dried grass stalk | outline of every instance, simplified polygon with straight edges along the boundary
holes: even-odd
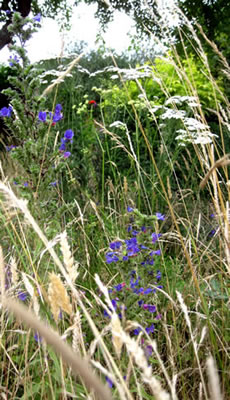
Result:
[[[4,259],[1,245],[0,247],[0,277],[1,291],[1,295],[4,296],[5,290],[5,280]]]
[[[120,359],[121,351],[123,343],[121,336],[122,330],[121,324],[118,315],[115,313],[113,313],[111,319],[111,326],[113,345],[115,350],[118,357]]]
[[[9,298],[4,297],[3,306],[11,312],[20,320],[27,324],[31,328],[38,332],[40,336],[44,338],[45,341],[53,347],[56,353],[60,355],[65,363],[70,366],[73,372],[77,376],[81,375],[81,378],[88,389],[89,390],[94,390],[96,396],[98,400],[112,400],[111,394],[108,388],[104,386],[91,370],[88,364],[85,360],[80,358],[77,354],[73,352],[71,348],[61,339],[59,335],[44,323],[40,321],[34,314],[23,305]]]
[[[12,279],[12,285],[13,287],[17,285],[19,278],[17,270],[17,264],[16,259],[12,256],[11,255],[10,261],[9,261],[11,273]]]
[[[78,264],[74,263],[74,259],[71,252],[70,247],[67,240],[67,234],[65,230],[60,236],[61,250],[63,255],[64,263],[64,264],[72,282],[74,283],[75,282],[78,275]]]
[[[209,388],[210,396],[210,400],[223,400],[223,397],[221,393],[220,384],[218,375],[213,357],[211,355],[207,360],[206,364],[207,368],[208,378]]]
[[[200,184],[200,188],[203,189],[207,183],[207,182],[209,178],[215,170],[215,169],[226,166],[230,164],[229,154],[226,154],[225,156],[216,161],[214,165],[211,168],[203,179]]]
[[[133,339],[123,331],[122,334],[122,339],[126,346],[128,351],[131,355],[135,361],[137,365],[142,371],[142,378],[144,382],[148,384],[156,400],[170,400],[170,395],[162,388],[160,383],[153,375],[151,366],[149,366],[143,350],[134,339]]]
[[[61,311],[65,311],[67,314],[71,315],[72,311],[72,306],[71,306],[69,297],[65,288],[59,276],[52,272],[50,275],[50,283],[48,289],[48,297],[50,304],[52,313],[54,318],[57,323],[58,321],[59,315]]]

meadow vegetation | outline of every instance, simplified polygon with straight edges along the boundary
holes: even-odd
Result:
[[[3,91],[8,103],[0,109],[1,128],[0,237],[1,331],[0,382],[1,394],[4,399],[165,399],[193,399],[218,400],[230,398],[229,359],[229,289],[230,260],[229,149],[230,119],[228,98],[230,69],[227,61],[215,45],[199,30],[199,37],[186,19],[187,28],[196,46],[191,46],[187,53],[183,33],[179,31],[181,52],[172,44],[164,54],[142,60],[128,55],[117,56],[113,53],[94,52],[30,64],[24,45],[39,24],[39,18],[22,20],[21,14],[15,13],[10,29],[20,38],[20,45],[11,45],[12,55],[9,66],[1,66],[0,75],[5,84],[7,76],[9,88]],[[219,64],[214,74],[201,41],[201,35],[206,47],[210,46]]]

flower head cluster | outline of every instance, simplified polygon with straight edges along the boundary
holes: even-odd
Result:
[[[59,121],[63,118],[62,109],[62,108],[61,104],[57,104],[55,107],[55,109],[54,113],[50,112],[43,111],[39,111],[38,116],[38,120],[41,122],[47,122],[52,121],[52,124],[53,126]]]

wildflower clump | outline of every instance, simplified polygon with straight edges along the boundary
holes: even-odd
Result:
[[[109,245],[110,249],[105,255],[106,264],[114,264],[114,268],[117,268],[124,280],[115,285],[109,290],[113,309],[111,311],[116,311],[121,319],[124,310],[127,318],[136,320],[138,324],[132,331],[132,335],[138,335],[143,329],[149,334],[155,333],[155,325],[161,318],[158,308],[158,303],[157,290],[163,288],[161,282],[161,272],[158,266],[161,253],[159,246],[159,239],[161,235],[158,231],[158,221],[164,221],[165,217],[163,214],[159,213],[149,217],[141,214],[138,210],[128,207],[127,212],[133,214],[127,227],[129,238],[112,241]],[[111,317],[105,309],[104,310],[104,317]]]

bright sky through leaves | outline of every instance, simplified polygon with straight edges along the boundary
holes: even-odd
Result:
[[[39,32],[33,35],[33,38],[28,42],[27,47],[31,62],[35,62],[39,60],[54,57],[60,55],[64,36],[64,46],[68,46],[70,42],[84,41],[87,42],[90,48],[95,48],[95,43],[96,37],[99,32],[99,24],[94,15],[96,9],[96,5],[88,6],[84,4],[80,4],[77,8],[75,8],[71,22],[72,27],[70,31],[64,34],[59,32],[58,22],[47,18],[41,21],[42,26]],[[127,16],[118,12],[117,12],[114,21],[110,25],[107,33],[103,35],[106,42],[106,46],[113,48],[118,52],[124,50],[128,47],[130,40],[127,34],[128,32],[134,24],[132,20]],[[0,52],[0,62],[7,62],[10,56],[10,53],[7,46]]]

